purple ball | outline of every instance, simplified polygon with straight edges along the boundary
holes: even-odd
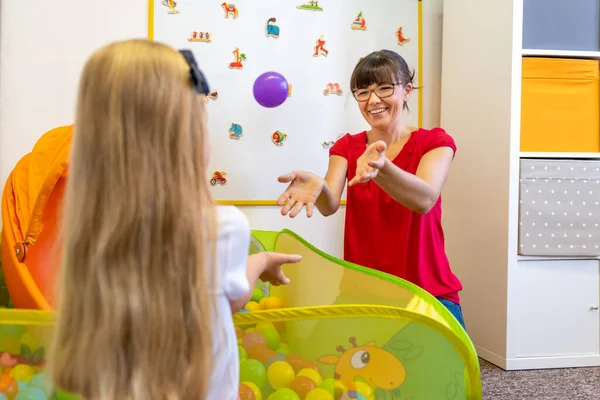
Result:
[[[262,74],[255,80],[253,87],[253,92],[255,100],[262,106],[268,108],[274,108],[284,103],[288,96],[288,83],[284,76],[276,72],[270,71]]]

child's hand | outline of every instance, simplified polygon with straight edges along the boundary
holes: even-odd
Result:
[[[283,264],[289,264],[301,261],[302,257],[296,254],[287,254],[271,252],[267,252],[258,254],[264,254],[264,269],[259,278],[263,281],[268,282],[275,286],[287,284],[291,281],[286,277],[281,268]]]

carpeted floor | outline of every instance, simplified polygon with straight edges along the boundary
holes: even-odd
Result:
[[[484,360],[480,359],[483,390],[483,400],[600,400],[600,367],[541,370],[505,371]]]

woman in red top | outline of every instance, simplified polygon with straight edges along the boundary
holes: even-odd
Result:
[[[338,211],[345,184],[348,179],[344,245],[344,260],[398,276],[420,286],[441,301],[464,327],[462,312],[458,293],[463,287],[451,270],[445,251],[440,194],[456,151],[454,140],[442,128],[426,129],[406,125],[402,114],[413,88],[413,76],[404,59],[394,51],[382,50],[367,55],[356,66],[352,74],[350,84],[361,113],[372,129],[360,133],[341,137],[330,150],[329,167],[324,179],[308,171],[296,171],[279,177],[280,182],[290,184],[278,200],[282,214],[294,218],[304,206],[308,217],[312,217],[314,206],[326,217]]]

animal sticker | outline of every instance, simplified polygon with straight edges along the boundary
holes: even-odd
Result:
[[[188,37],[188,41],[193,42],[197,42],[195,41],[210,43],[211,41],[211,33],[209,32],[205,32],[193,31],[189,38]]]
[[[349,398],[359,398],[357,394],[361,381],[367,382],[374,389],[380,388],[387,391],[391,391],[399,388],[404,382],[406,378],[406,370],[403,363],[395,356],[391,353],[377,346],[374,341],[370,341],[364,345],[358,347],[356,338],[352,337],[348,339],[352,346],[348,351],[340,345],[336,349],[342,355],[326,355],[319,358],[318,361],[324,364],[335,365],[334,379],[339,380],[348,391]]]
[[[276,18],[272,17],[267,20],[265,29],[267,37],[278,38],[280,33],[280,29],[278,25],[274,24],[276,23]]]
[[[351,29],[356,30],[363,30],[363,31],[367,29],[367,25],[365,19],[364,19],[362,11],[361,11],[352,23],[351,28]]]
[[[243,67],[242,61],[246,61],[246,55],[242,53],[240,53],[238,48],[235,48],[233,52],[235,60],[229,64],[229,68],[234,69],[242,69]]]
[[[225,18],[228,19],[230,15],[231,15],[234,20],[238,17],[238,11],[237,7],[233,4],[225,2],[224,1],[221,5],[224,10],[225,14]]]
[[[177,8],[177,2],[173,0],[164,0],[160,3],[164,6],[168,7],[169,9],[168,14],[177,14],[180,12]]]
[[[317,57],[320,55],[327,56],[329,52],[324,46],[325,46],[326,42],[323,35],[320,35],[319,39],[316,41],[316,45],[314,48],[313,57]]]
[[[336,94],[340,96],[343,94],[343,89],[341,88],[339,83],[328,83],[325,88],[323,92],[324,95],[327,96],[330,94]]]
[[[214,186],[218,184],[221,185],[225,185],[227,181],[228,180],[224,177],[226,176],[226,172],[222,171],[214,171],[210,181],[211,186]]]
[[[205,102],[208,103],[210,99],[214,101],[218,99],[218,91],[214,90],[208,94],[205,98]]]
[[[286,133],[276,130],[272,135],[271,141],[277,146],[282,146],[284,141],[286,140],[288,135]]]
[[[339,135],[338,136],[335,140],[330,140],[322,142],[322,146],[324,149],[328,149],[334,145],[337,140],[343,136],[344,136],[344,133],[343,133]]]
[[[243,130],[242,126],[236,123],[232,123],[229,129],[229,138],[232,139],[239,140],[243,135]]]
[[[319,11],[323,11],[323,8],[322,8],[318,5],[319,1],[317,0],[311,0],[306,3],[301,5],[298,5],[297,8],[299,9],[306,10]]]
[[[411,39],[404,36],[402,27],[399,27],[397,31],[396,32],[397,41],[400,46],[401,46],[410,41]]]

